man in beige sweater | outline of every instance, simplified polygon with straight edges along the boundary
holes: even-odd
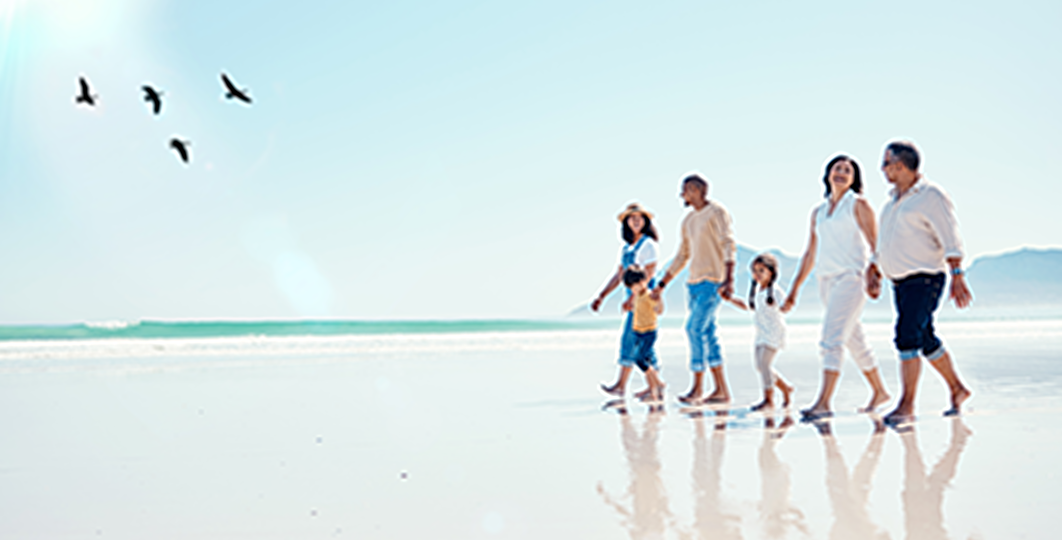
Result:
[[[730,215],[720,203],[708,200],[708,183],[700,174],[694,173],[683,178],[681,196],[685,205],[694,208],[683,219],[681,227],[681,243],[677,253],[653,293],[657,299],[670,281],[689,263],[688,294],[689,313],[686,328],[691,350],[690,368],[693,373],[693,384],[689,392],[678,399],[685,403],[722,403],[731,400],[726,380],[721,349],[716,334],[716,314],[721,298],[729,298],[733,289],[733,275],[736,247]],[[711,370],[715,386],[714,391],[702,400],[704,371],[706,366]]]

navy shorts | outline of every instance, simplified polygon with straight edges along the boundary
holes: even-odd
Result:
[[[893,282],[894,299],[897,312],[894,343],[902,361],[916,358],[921,354],[929,360],[935,360],[946,352],[940,339],[934,334],[933,315],[939,305],[946,278],[944,273],[928,274],[920,273]]]

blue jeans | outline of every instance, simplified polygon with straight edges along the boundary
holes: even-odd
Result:
[[[930,360],[936,360],[946,352],[940,339],[935,335],[933,323],[933,313],[938,308],[945,281],[945,273],[917,274],[893,282],[894,297],[897,314],[894,342],[902,361],[916,359],[920,353]]]
[[[657,359],[655,353],[654,346],[657,336],[657,330],[650,330],[652,331],[642,332],[632,331],[632,339],[633,347],[632,354],[634,362],[641,371],[645,372],[651,367],[657,370]]]
[[[619,365],[623,367],[632,367],[635,363],[634,352],[635,354],[634,332],[632,328],[633,313],[627,311],[621,336],[620,345],[620,353],[618,361]]]
[[[721,348],[716,333],[716,313],[721,301],[718,291],[719,284],[707,281],[694,284],[687,284],[689,313],[686,328],[691,353],[690,368],[692,372],[704,372],[706,365],[713,368],[721,365],[723,361]]]

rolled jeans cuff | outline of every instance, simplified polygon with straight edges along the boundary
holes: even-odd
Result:
[[[920,353],[920,349],[911,349],[909,350],[905,350],[899,351],[899,357],[901,361],[906,361],[919,358]]]
[[[945,354],[947,353],[946,349],[942,344],[938,349],[930,354],[926,354],[925,356],[928,361],[935,361],[941,358]]]

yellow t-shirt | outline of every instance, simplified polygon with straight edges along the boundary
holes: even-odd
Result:
[[[648,291],[644,291],[634,298],[632,330],[642,333],[652,331],[657,329],[657,315],[655,308],[659,301],[654,301]]]

